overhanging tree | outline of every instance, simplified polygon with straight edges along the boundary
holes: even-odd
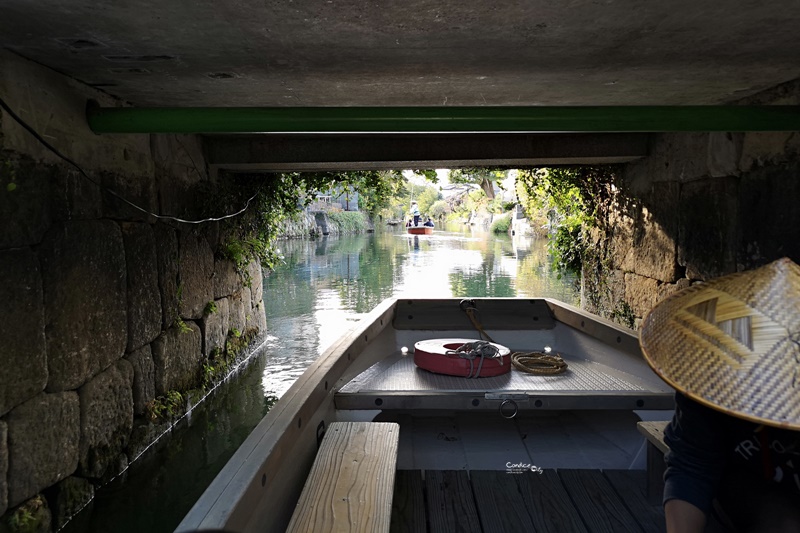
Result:
[[[450,182],[455,183],[473,185],[480,187],[484,192],[490,201],[495,198],[494,187],[495,184],[501,184],[503,180],[507,177],[507,170],[483,168],[463,168],[461,169],[455,169],[450,171]]]

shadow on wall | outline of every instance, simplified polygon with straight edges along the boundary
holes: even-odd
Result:
[[[584,305],[588,310],[625,323],[620,317],[627,314],[634,328],[655,303],[672,293],[693,283],[733,272],[751,269],[785,256],[800,262],[800,181],[800,136],[797,132],[712,133],[660,134],[655,137],[649,157],[626,165],[616,178],[615,200],[602,206],[599,215],[600,223],[591,232],[592,240],[584,266]],[[800,83],[794,82],[765,93],[751,103],[766,104],[786,93],[800,95]]]

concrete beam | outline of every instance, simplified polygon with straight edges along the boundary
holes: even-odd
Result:
[[[478,166],[518,166],[600,164],[625,163],[648,155],[649,134],[629,133],[597,134],[565,134],[389,134],[379,135],[345,134],[328,135],[286,134],[207,136],[204,141],[207,161],[212,168],[236,171],[302,171],[425,168],[452,168]]]

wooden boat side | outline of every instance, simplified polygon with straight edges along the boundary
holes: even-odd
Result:
[[[176,529],[185,532],[206,529],[234,531],[283,531],[287,525],[317,451],[318,433],[324,424],[335,420],[333,395],[336,385],[370,366],[386,354],[379,347],[393,341],[374,343],[376,336],[392,337],[391,320],[394,313],[395,300],[387,300],[370,313],[356,328],[336,342],[309,367],[258,425],[234,454]]]

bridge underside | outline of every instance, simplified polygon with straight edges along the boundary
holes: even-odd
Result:
[[[232,171],[290,171],[349,170],[419,168],[450,168],[484,166],[507,166],[576,165],[625,163],[647,155],[649,134],[615,133],[611,134],[416,134],[250,135],[206,136],[204,141],[208,164],[213,168]]]

